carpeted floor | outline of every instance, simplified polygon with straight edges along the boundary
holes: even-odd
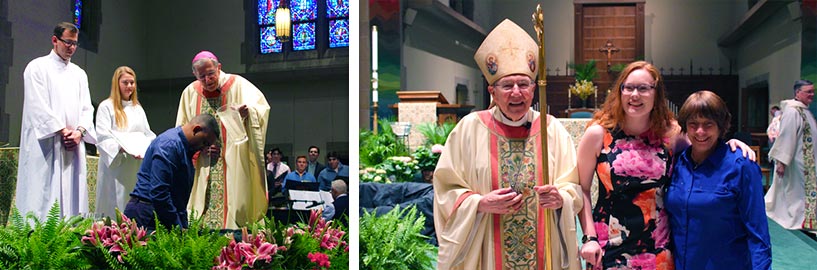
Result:
[[[772,251],[772,269],[779,270],[794,270],[817,269],[817,242],[799,231],[792,231],[784,229],[772,220],[768,220],[769,224],[769,232],[771,237]]]

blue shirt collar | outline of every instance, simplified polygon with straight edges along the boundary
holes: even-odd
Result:
[[[718,139],[715,145],[715,148],[711,154],[700,164],[696,164],[692,158],[691,153],[692,146],[688,146],[683,152],[681,156],[688,164],[699,166],[706,164],[709,164],[713,166],[719,166],[724,159],[728,147],[723,139]]]

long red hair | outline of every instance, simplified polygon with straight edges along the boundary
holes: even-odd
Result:
[[[655,98],[653,108],[650,113],[649,122],[649,128],[653,133],[662,137],[666,137],[672,126],[674,115],[668,106],[665,91],[665,86],[660,72],[651,64],[645,61],[637,61],[631,63],[624,68],[615,82],[612,88],[600,110],[594,114],[592,123],[597,123],[607,129],[612,129],[618,126],[623,125],[626,120],[625,113],[622,103],[621,86],[629,75],[631,73],[636,70],[642,69],[648,72],[652,76],[655,81]]]

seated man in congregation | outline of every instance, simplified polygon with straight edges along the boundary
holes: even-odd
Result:
[[[314,176],[307,172],[307,166],[308,164],[306,156],[298,156],[296,159],[296,170],[291,172],[287,174],[282,184],[282,192],[287,195],[287,186],[288,186],[287,182],[295,181],[300,182],[317,182]]]
[[[349,171],[348,166],[341,163],[339,154],[333,151],[327,154],[327,158],[328,162],[327,166],[321,171],[318,177],[318,181],[320,184],[320,190],[325,191],[330,191],[333,180],[339,179],[343,179],[347,184],[349,177]]]
[[[326,204],[322,216],[325,220],[334,220],[341,223],[346,227],[348,227],[348,219],[349,213],[348,204],[349,206],[348,188],[343,179],[337,179],[332,182],[332,187],[330,192],[334,200],[331,204]]]

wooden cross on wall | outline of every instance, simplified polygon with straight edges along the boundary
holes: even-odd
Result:
[[[609,71],[611,66],[612,54],[620,51],[620,48],[615,47],[612,42],[612,41],[608,39],[603,47],[599,48],[599,52],[606,53],[607,59],[607,70]]]

